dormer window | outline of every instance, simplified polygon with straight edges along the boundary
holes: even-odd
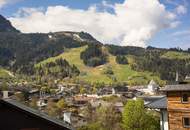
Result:
[[[182,103],[188,103],[189,102],[188,97],[189,99],[189,95],[187,93],[183,93],[185,94],[182,94]]]

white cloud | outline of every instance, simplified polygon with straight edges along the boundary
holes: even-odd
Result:
[[[6,5],[9,4],[14,3],[22,0],[0,0],[0,9]]]
[[[74,31],[85,31],[90,33],[103,43],[109,43],[127,46],[125,45],[141,46],[146,47],[147,43],[154,35],[154,34],[163,29],[177,26],[180,23],[176,20],[176,16],[174,13],[167,11],[164,5],[159,2],[159,0],[126,0],[122,3],[118,3],[114,5],[110,5],[104,1],[103,4],[106,8],[113,8],[114,14],[107,11],[100,12],[95,5],[90,7],[86,10],[78,9],[74,9],[64,6],[50,6],[45,10],[41,9],[29,8],[25,8],[20,10],[15,17],[10,18],[13,25],[23,32],[37,32]]]
[[[187,12],[187,8],[183,5],[178,5],[176,9],[176,12],[179,14],[186,14]]]

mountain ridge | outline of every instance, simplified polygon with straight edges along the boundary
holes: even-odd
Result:
[[[0,32],[16,32],[14,33],[18,32],[16,33],[21,32],[19,31],[14,27],[12,26],[11,22],[1,15],[0,16]]]

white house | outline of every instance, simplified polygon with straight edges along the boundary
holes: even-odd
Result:
[[[70,124],[71,124],[71,112],[64,112],[63,117],[64,122],[66,122]]]
[[[154,80],[151,80],[147,87],[148,88],[139,89],[137,90],[143,92],[150,95],[154,95],[156,93],[160,86],[157,84],[156,83]]]
[[[160,85],[156,84],[154,80],[151,80],[147,88],[148,88],[149,91],[153,93],[158,90],[159,86]]]
[[[73,127],[79,127],[83,126],[87,124],[87,119],[86,121],[85,117],[81,116],[82,115],[75,114],[71,112],[64,112],[63,117],[63,121],[66,123],[71,125],[71,123]]]

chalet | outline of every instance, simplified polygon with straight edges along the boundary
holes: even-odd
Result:
[[[123,97],[127,99],[131,99],[135,97],[135,94],[132,92],[127,92],[126,94],[122,95]]]
[[[105,87],[100,89],[99,89],[97,93],[99,95],[111,95],[113,92],[111,87]]]
[[[188,84],[184,85],[171,85],[167,86],[162,90],[166,92],[167,96],[167,106],[169,127],[170,130],[173,130],[177,128],[181,130],[190,130],[190,85]]]
[[[128,87],[123,87],[120,86],[112,88],[112,94],[119,94],[123,95],[128,93]]]
[[[0,99],[0,116],[1,116],[0,120],[1,124],[0,126],[0,130],[74,130],[72,127],[66,124],[62,121],[52,118],[38,111],[28,107],[14,100],[8,98],[6,99]]]
[[[133,98],[141,96],[145,93],[141,91],[139,91],[139,88],[141,87],[136,86],[132,86],[134,87],[129,88],[128,93],[129,98]],[[127,96],[127,94],[124,95]]]
[[[94,98],[94,96],[84,95],[77,95],[73,97],[73,103],[77,106],[81,106],[85,105],[91,101],[96,100],[97,99],[96,95]]]
[[[93,108],[95,109],[101,106],[106,107],[110,106],[112,104],[108,102],[103,100],[92,100],[90,103]]]
[[[166,98],[161,99],[147,105],[147,107],[159,110],[161,114],[161,122],[164,122],[162,123],[161,124],[161,130],[190,130],[190,84],[179,84],[177,85],[169,85],[165,87],[165,88],[161,90],[166,93]]]

